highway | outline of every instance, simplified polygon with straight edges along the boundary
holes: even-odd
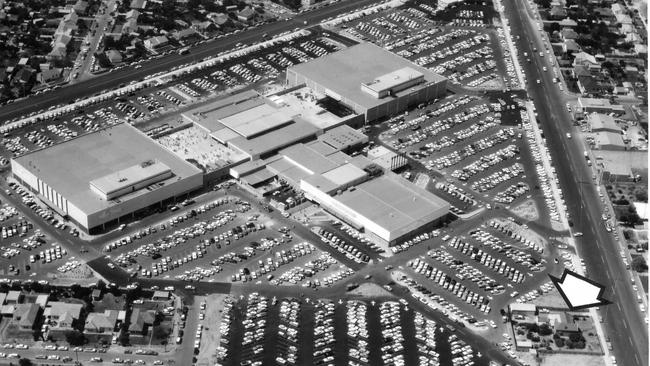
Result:
[[[534,21],[530,16],[531,12],[525,0],[503,1],[513,34],[522,37],[516,43],[521,52],[525,51],[531,54],[531,63],[521,62],[528,79],[528,91],[535,103],[537,111],[558,176],[570,214],[574,222],[573,230],[583,232],[584,236],[578,239],[578,252],[587,265],[587,276],[592,279],[607,286],[604,297],[614,303],[600,309],[604,319],[606,331],[611,340],[618,365],[648,365],[648,341],[647,326],[640,310],[630,283],[630,273],[621,262],[618,244],[606,230],[601,218],[603,208],[591,177],[592,173],[585,163],[581,146],[564,136],[572,130],[572,121],[566,109],[562,94],[552,81],[553,71],[543,72],[542,66],[551,67],[546,53],[544,58],[539,57],[539,50],[545,51]],[[537,47],[538,52],[533,52],[533,47]],[[535,83],[538,78],[542,84]]]
[[[181,55],[175,53],[142,63],[142,67],[135,70],[135,65],[100,75],[94,78],[63,87],[59,89],[36,95],[31,95],[25,99],[0,107],[0,121],[7,121],[61,103],[67,103],[78,98],[91,96],[101,91],[116,88],[121,84],[139,80],[148,75],[169,70],[173,67],[200,60],[207,57],[212,57],[221,52],[234,48],[237,43],[251,44],[261,40],[261,35],[265,33],[270,37],[298,28],[305,28],[305,21],[308,27],[313,26],[328,18],[347,13],[374,3],[378,3],[378,0],[346,0],[315,10],[296,15],[293,19],[266,24],[232,35],[212,40],[208,42],[194,46],[189,54]]]

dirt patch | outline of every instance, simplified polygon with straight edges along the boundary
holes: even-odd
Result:
[[[530,302],[541,308],[549,307],[554,308],[564,308],[567,306],[566,303],[562,297],[557,291],[553,290],[553,291],[537,298]]]
[[[355,289],[349,292],[350,295],[358,295],[368,297],[376,297],[393,296],[393,294],[388,291],[380,286],[374,283],[364,283]]]
[[[553,220],[551,220],[551,228],[556,231],[560,231],[567,230],[567,227],[561,222]]]
[[[519,359],[531,365],[546,366],[564,366],[568,365],[575,366],[605,366],[606,364],[603,356],[582,355],[560,354],[541,354],[537,358],[534,354],[527,352],[517,352]]]
[[[527,199],[521,203],[516,206],[511,208],[510,211],[514,214],[523,219],[529,221],[535,221],[539,219],[539,212],[536,203],[531,199]]]

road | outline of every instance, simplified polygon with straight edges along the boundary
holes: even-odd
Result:
[[[97,50],[101,48],[100,39],[104,33],[103,29],[108,26],[113,20],[110,14],[112,12],[116,9],[117,5],[115,0],[111,0],[102,4],[101,9],[96,16],[96,18],[92,25],[92,29],[96,31],[94,36],[91,35],[92,30],[87,37],[90,43],[86,46],[87,50],[84,57],[80,54],[77,59],[81,62],[80,66],[74,69],[72,74],[70,76],[71,83],[77,84],[83,80],[91,79],[94,75],[90,74],[92,63],[93,55]],[[79,75],[76,79],[73,76],[75,72]]]
[[[226,37],[219,38],[205,43],[194,46],[189,54],[183,55],[173,54],[151,60],[142,64],[141,68],[135,69],[135,65],[98,76],[92,79],[84,81],[49,92],[30,96],[24,100],[18,101],[0,108],[0,121],[7,121],[61,103],[67,103],[78,98],[91,96],[101,91],[117,87],[121,84],[139,80],[148,75],[169,70],[175,66],[181,65],[214,56],[220,52],[234,48],[237,43],[251,44],[260,41],[260,34],[267,33],[269,37],[297,28],[304,28],[306,21],[308,26],[312,26],[328,18],[352,11],[374,3],[378,3],[378,0],[347,0],[305,13],[299,14],[292,19],[266,24]]]
[[[572,121],[564,106],[564,99],[557,86],[552,82],[553,72],[542,72],[542,66],[549,66],[547,59],[541,58],[532,49],[545,50],[527,4],[525,0],[505,1],[504,3],[513,34],[522,36],[517,43],[521,50],[531,54],[531,63],[523,62],[522,65],[529,81],[527,90],[537,106],[538,117],[540,121],[551,153],[570,214],[574,222],[574,230],[583,232],[584,236],[578,240],[578,253],[586,261],[588,277],[607,286],[605,297],[614,303],[603,308],[601,312],[619,364],[640,366],[648,364],[648,337],[646,325],[637,303],[635,294],[630,284],[630,273],[625,267],[620,259],[618,244],[606,230],[601,220],[602,208],[598,194],[592,181],[591,172],[585,163],[581,147],[572,140],[565,138],[565,134],[572,131]],[[542,84],[535,83],[538,78]]]

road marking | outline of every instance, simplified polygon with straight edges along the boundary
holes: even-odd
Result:
[[[627,325],[627,322],[625,321],[623,321],[624,327],[627,329],[629,329]]]

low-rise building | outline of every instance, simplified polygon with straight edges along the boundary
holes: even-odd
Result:
[[[597,132],[594,141],[594,148],[602,150],[626,150],[626,145],[621,134],[616,132],[603,131],[601,132]]]
[[[131,313],[129,329],[128,329],[130,337],[143,337],[147,335],[149,331],[155,320],[155,312],[152,310],[146,310],[139,308],[134,308]]]
[[[40,306],[34,303],[30,303],[28,304],[18,304],[15,308],[12,319],[12,322],[18,326],[21,331],[33,331],[38,320],[41,310]]]
[[[600,113],[593,113],[588,115],[587,120],[592,132],[609,132],[621,134],[622,129],[618,125],[613,117],[609,115]]]
[[[594,113],[602,113],[607,114],[612,113],[620,115],[624,114],[625,110],[623,106],[618,104],[613,104],[607,99],[597,98],[579,97],[577,106],[578,108],[577,112],[585,114]]]
[[[118,310],[107,310],[103,313],[92,312],[88,314],[84,326],[84,331],[91,333],[111,333],[114,331],[118,315]]]
[[[169,40],[164,36],[155,36],[144,40],[144,46],[148,49],[155,52],[158,49],[168,45],[169,44]]]

